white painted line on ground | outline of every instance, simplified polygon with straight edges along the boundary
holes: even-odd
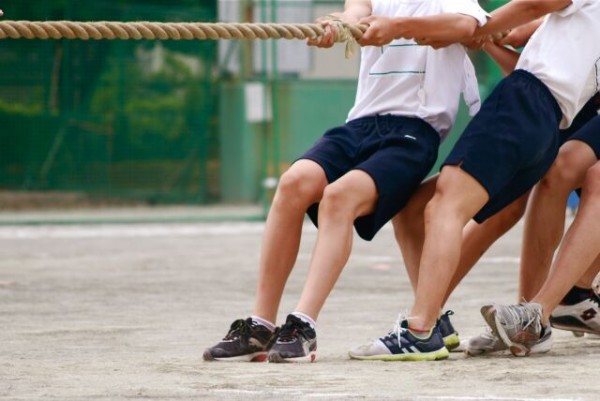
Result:
[[[120,225],[66,226],[10,226],[0,227],[0,239],[47,239],[51,238],[64,239],[97,238],[164,237],[174,237],[234,235],[239,234],[261,234],[265,228],[263,223],[222,223],[220,224],[140,224]]]
[[[360,254],[352,254],[351,256],[352,260],[356,260],[363,261],[367,263],[389,263],[393,265],[397,265],[404,266],[398,250],[398,257],[376,255]],[[480,264],[519,264],[520,260],[520,257],[500,256],[482,257],[478,262]],[[311,255],[306,253],[302,253],[297,257],[300,259],[310,259]]]
[[[359,398],[366,398],[363,396],[357,396],[357,394],[345,393],[314,393],[296,389],[267,389],[263,391],[259,390],[227,389],[214,389],[210,392],[228,395],[239,395],[256,396],[265,395],[298,396],[304,399],[309,398],[325,398],[329,399],[334,398],[346,399]],[[515,401],[582,401],[578,398],[551,398],[545,397],[541,398],[519,397],[480,396],[424,396],[420,397],[416,397],[415,400],[424,401]]]
[[[561,398],[549,398],[545,397],[541,398],[534,398],[512,397],[505,397],[487,396],[483,397],[475,396],[427,396],[423,397],[417,397],[416,399],[421,401],[432,400],[438,400],[442,401],[445,400],[468,401],[542,401],[540,400],[549,401],[578,401],[582,399],[577,398],[569,399]]]

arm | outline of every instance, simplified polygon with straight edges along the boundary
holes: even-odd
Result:
[[[372,9],[370,0],[346,0],[343,12],[339,12],[333,13],[328,16],[317,19],[317,22],[321,22],[325,28],[325,34],[322,36],[315,39],[311,39],[307,40],[307,44],[314,46],[327,48],[333,46],[335,37],[335,32],[333,27],[328,22],[332,17],[343,21],[349,24],[357,24],[360,19],[371,14]]]
[[[358,41],[361,46],[369,45],[380,46],[388,43],[395,39],[401,38],[414,39],[419,41],[426,37],[428,42],[438,42],[451,43],[460,42],[472,37],[478,25],[477,20],[471,16],[455,13],[444,13],[442,14],[424,17],[402,17],[392,18],[377,16],[373,16],[362,18],[358,23],[370,25],[363,37]]]
[[[520,55],[518,52],[509,49],[497,44],[492,41],[489,41],[484,44],[482,49],[498,64],[505,75],[507,75],[513,71],[517,63],[518,59]]]
[[[509,45],[513,47],[517,48],[525,46],[529,39],[538,28],[543,23],[544,19],[543,18],[539,18],[524,25],[518,27],[514,29],[506,36],[497,43],[504,45]]]
[[[572,0],[513,0],[492,12],[491,17],[487,24],[477,29],[475,35],[480,36],[487,36],[499,32],[503,32],[529,22],[540,18],[550,13],[564,9],[572,4]]]
[[[356,24],[362,18],[371,15],[372,9],[370,0],[346,0],[343,13],[335,13],[331,16],[335,16],[346,22],[350,24]]]

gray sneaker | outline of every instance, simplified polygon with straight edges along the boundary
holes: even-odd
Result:
[[[530,303],[524,303],[517,305],[496,305],[493,307],[484,307],[481,311],[483,316],[495,335],[499,337],[508,347],[513,355],[518,356],[526,356],[530,354],[534,346],[543,341],[550,341],[551,337],[551,331],[549,327],[544,327],[541,323],[542,308],[540,304]]]
[[[508,350],[508,346],[497,336],[493,332],[490,328],[487,328],[485,332],[477,336],[471,338],[465,341],[464,352],[470,356],[478,356],[498,352],[502,352]],[[530,354],[538,354],[550,352],[552,346],[551,327],[546,327],[544,336],[541,338],[531,347]]]
[[[487,328],[484,333],[474,337],[472,337],[467,341],[466,346],[464,351],[467,355],[472,356],[476,356],[489,353],[504,351],[509,348],[504,344],[500,338],[495,335],[490,328]]]

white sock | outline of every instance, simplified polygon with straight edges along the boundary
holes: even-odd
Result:
[[[267,328],[271,331],[273,332],[275,329],[275,325],[269,321],[255,315],[251,315],[250,317],[255,324],[259,324],[266,327]]]
[[[316,322],[309,316],[301,312],[294,311],[292,314],[311,326],[312,330],[316,328]]]

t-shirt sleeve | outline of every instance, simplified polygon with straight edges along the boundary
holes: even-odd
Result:
[[[476,0],[453,0],[451,1],[442,1],[442,12],[447,13],[456,13],[470,16],[474,18],[478,21],[479,26],[483,26],[487,21],[490,16],[486,11],[481,8]]]
[[[560,16],[565,17],[570,15],[576,12],[580,9],[585,5],[592,2],[598,0],[571,0],[571,5],[568,6],[563,9],[556,12],[555,13]]]

